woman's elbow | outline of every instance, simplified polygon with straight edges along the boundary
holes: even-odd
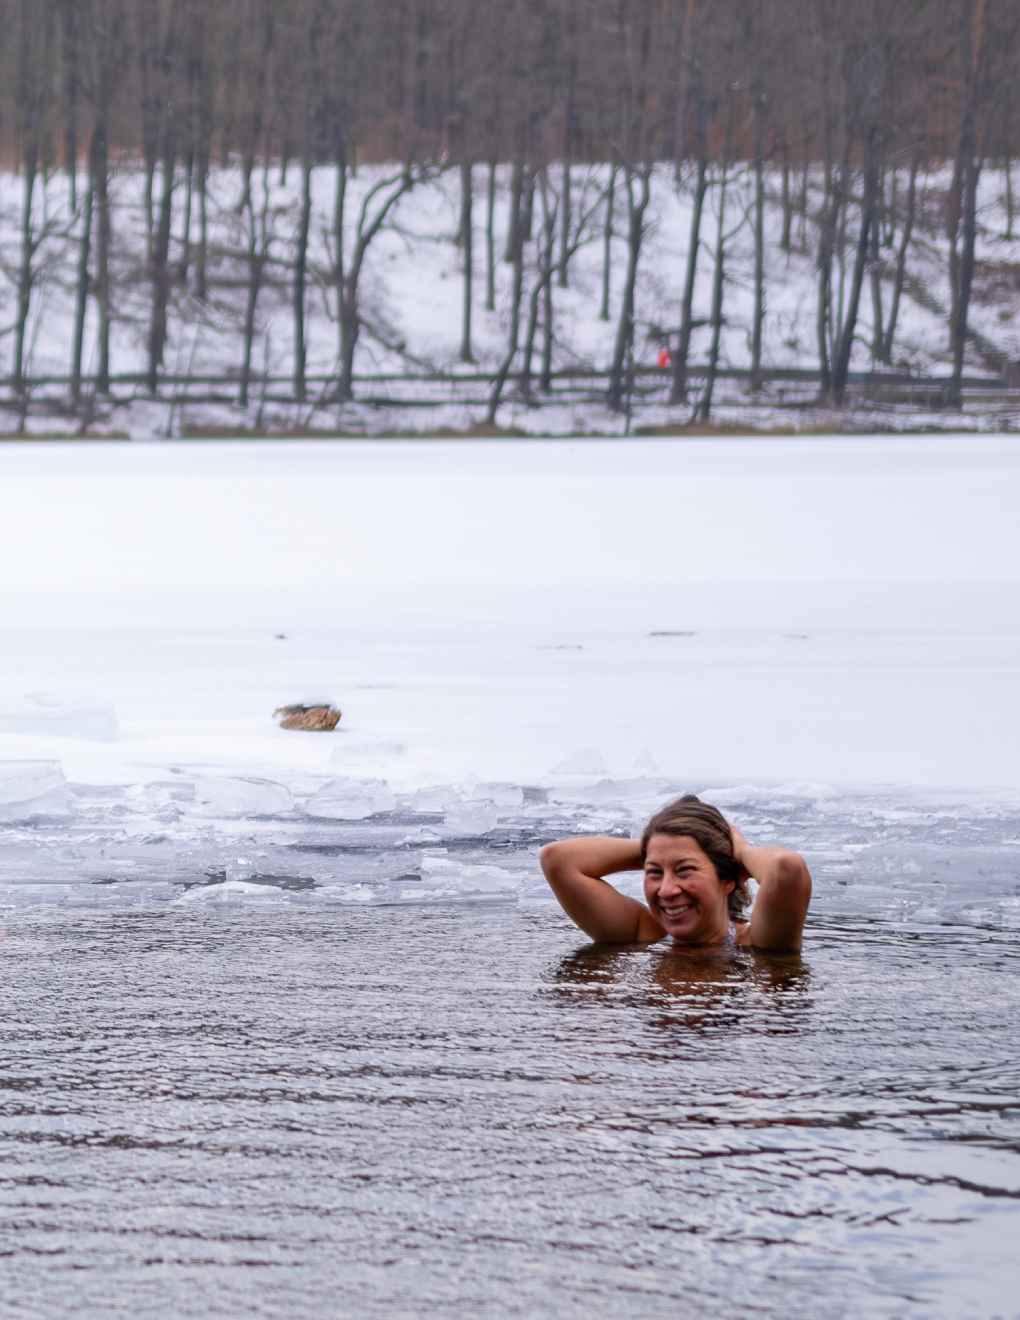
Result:
[[[540,849],[539,856],[540,865],[543,873],[547,879],[551,879],[559,864],[562,854],[562,841],[553,841],[545,845]]]
[[[804,858],[796,852],[784,850],[777,860],[776,869],[776,882],[786,892],[806,900],[810,898],[812,886],[811,874]]]

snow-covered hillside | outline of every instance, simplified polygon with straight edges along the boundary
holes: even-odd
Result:
[[[258,174],[254,180],[256,212],[265,205],[269,257],[257,307],[253,372],[282,378],[279,388],[254,384],[246,409],[237,400],[248,272],[248,214],[240,211],[241,172],[222,168],[210,177],[208,297],[199,301],[188,279],[172,288],[165,374],[224,378],[199,401],[168,403],[176,389],[166,386],[155,403],[140,383],[114,383],[114,406],[98,403],[89,430],[137,436],[254,429],[385,433],[472,429],[484,419],[487,381],[434,385],[357,381],[355,403],[329,403],[339,356],[334,265],[334,172],[325,167],[314,171],[309,280],[306,301],[309,398],[298,405],[286,399],[294,358],[292,249],[300,208],[300,172]],[[512,267],[502,260],[509,203],[509,171],[499,171],[496,210],[496,310],[485,310],[485,179],[477,170],[475,204],[474,369],[460,365],[464,256],[456,243],[461,179],[453,169],[417,187],[402,199],[368,250],[360,295],[364,326],[357,350],[356,375],[492,372],[506,351]],[[80,219],[70,208],[67,177],[55,174],[35,192],[36,226],[45,233],[36,251],[24,374],[34,382],[26,408],[7,390],[0,426],[34,433],[74,433],[81,423],[64,409],[67,385],[42,379],[70,375]],[[590,234],[571,261],[568,288],[554,287],[554,368],[606,368],[611,357],[626,259],[625,197],[618,187],[611,263],[612,293],[609,320],[598,317],[603,275],[606,170],[574,170],[574,214],[591,213]],[[935,173],[924,178],[893,364],[917,376],[945,373],[949,358],[949,267],[940,200],[947,179]],[[1016,310],[1020,295],[1020,238],[1005,240],[1004,174],[989,169],[982,180],[977,274],[967,370],[995,378],[1006,361],[1020,358]],[[794,223],[792,251],[781,251],[780,178],[770,175],[766,257],[765,367],[816,369],[816,253],[813,221]],[[637,287],[636,363],[654,368],[660,344],[656,331],[678,326],[690,226],[691,191],[670,168],[656,170]],[[152,286],[146,272],[142,174],[125,168],[114,179],[111,367],[115,376],[145,372]],[[722,367],[749,365],[753,298],[752,183],[746,170],[734,177],[728,208]],[[743,381],[722,381],[714,415],[719,424],[816,428],[834,419],[810,404],[816,389],[808,384],[775,384],[751,401]],[[624,420],[579,393],[533,407],[509,390],[497,418],[500,427],[539,434],[620,432]],[[0,252],[5,278],[0,374],[9,375],[21,235],[22,181],[0,176]],[[712,299],[715,191],[709,192],[697,280],[694,316],[707,321]],[[917,409],[916,399],[884,415],[857,401],[857,424],[939,425],[940,414]],[[684,424],[691,406],[667,407],[664,372],[660,391],[643,401],[634,424],[652,427]],[[362,203],[386,174],[381,167],[363,167],[352,182],[346,210],[352,232]],[[871,367],[872,307],[866,288],[851,367],[864,372]],[[1008,430],[1020,414],[1020,403],[1005,401],[972,422]],[[83,365],[86,376],[96,370],[96,309],[89,304]],[[183,255],[184,187],[178,193],[171,260]],[[693,363],[704,362],[710,329],[702,324],[693,337]],[[846,236],[845,265],[852,259],[853,229]],[[837,264],[838,296],[850,280]]]

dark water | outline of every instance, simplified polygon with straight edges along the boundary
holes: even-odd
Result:
[[[0,1298],[4,1315],[282,1316],[745,1315],[780,1316],[1020,1316],[1020,933],[949,925],[905,929],[884,917],[820,916],[801,959],[590,948],[553,908],[465,907],[26,912],[11,921],[1,943],[3,1054],[0,1070]]]

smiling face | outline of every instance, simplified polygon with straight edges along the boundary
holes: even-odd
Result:
[[[644,871],[644,889],[646,901],[652,913],[670,936],[682,943],[709,944],[723,942],[729,929],[728,897],[734,882],[722,883],[712,862],[696,841],[688,836],[655,834],[648,840]]]

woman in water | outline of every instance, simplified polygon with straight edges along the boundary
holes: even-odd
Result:
[[[541,851],[541,867],[562,908],[594,940],[607,943],[656,942],[668,936],[678,945],[709,948],[730,945],[774,952],[798,952],[811,893],[811,876],[801,855],[784,848],[751,846],[717,809],[692,796],[684,796],[653,815],[639,840],[604,837],[573,838],[547,844]],[[643,869],[646,905],[621,893],[605,882],[605,876]],[[749,920],[745,916],[750,876],[757,881],[758,889]]]

